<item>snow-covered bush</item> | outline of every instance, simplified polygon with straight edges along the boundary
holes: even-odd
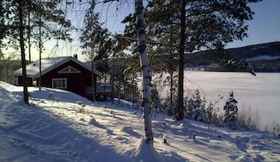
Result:
[[[238,116],[238,102],[234,97],[234,93],[232,92],[230,92],[229,96],[224,106],[224,123],[231,128],[236,128],[237,124]]]
[[[217,109],[216,109],[214,104],[211,102],[207,105],[206,112],[206,119],[207,123],[219,124],[220,122],[220,120]]]
[[[170,100],[168,97],[167,99],[163,99],[162,102],[162,108],[165,113],[169,116],[174,116],[175,114],[176,106],[176,102],[174,102],[171,106],[170,101]]]
[[[274,135],[278,137],[279,139],[280,137],[280,124],[276,122],[272,122],[272,124],[268,125],[266,125],[265,130],[265,131],[270,132]]]
[[[200,92],[199,90],[195,90],[195,91],[191,98],[186,100],[186,117],[187,117],[194,120],[199,121],[207,122],[208,120],[207,121],[206,104],[206,99],[201,97]]]
[[[273,134],[279,137],[280,137],[280,124],[279,123],[275,123],[274,125],[273,123],[273,127],[272,130]]]

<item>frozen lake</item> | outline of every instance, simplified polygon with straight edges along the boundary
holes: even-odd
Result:
[[[259,126],[263,127],[270,124],[274,122],[280,123],[280,73],[257,73],[257,76],[254,76],[249,73],[241,73],[219,72],[209,72],[189,71],[185,71],[185,96],[192,93],[194,89],[199,89],[202,95],[206,97],[210,101],[214,102],[219,101],[219,107],[223,107],[225,99],[220,99],[220,96],[228,96],[229,92],[233,91],[237,100],[239,101],[239,111],[250,113],[254,118],[258,115],[258,122]],[[161,97],[165,98],[169,92],[169,85],[165,83],[161,82],[156,84],[161,85],[158,90]],[[163,80],[168,75],[164,75],[162,79],[158,78],[157,80]],[[160,75],[156,75],[155,79]]]
[[[217,72],[194,72],[186,71],[185,74],[186,85],[185,86],[185,93],[188,93],[190,89],[198,88],[209,100],[215,101],[219,99],[219,96],[227,96],[230,91],[234,91],[235,95],[239,102],[240,111],[251,111],[252,114],[256,114],[257,111],[260,121],[261,126],[267,125],[273,122],[280,123],[280,73],[257,73],[257,76],[254,76],[248,73],[239,73]]]

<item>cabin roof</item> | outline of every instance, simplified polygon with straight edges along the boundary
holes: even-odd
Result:
[[[84,68],[90,71],[91,71],[91,68],[78,60],[76,58],[69,56],[65,57],[61,57],[45,58],[41,60],[41,75],[43,75],[51,71],[67,62],[72,61],[78,64]],[[39,60],[34,62],[26,66],[27,77],[29,77],[35,79],[39,77]],[[16,76],[22,76],[22,68],[19,69],[14,72],[15,77]]]

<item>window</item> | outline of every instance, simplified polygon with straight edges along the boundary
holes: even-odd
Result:
[[[66,89],[67,87],[67,78],[54,78],[56,79],[52,79],[52,88]]]

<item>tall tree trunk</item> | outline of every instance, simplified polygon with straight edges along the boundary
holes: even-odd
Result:
[[[170,74],[170,106],[174,105],[173,104],[173,71],[171,71]]]
[[[140,60],[143,72],[143,95],[144,115],[144,121],[145,137],[147,142],[152,142],[153,140],[152,124],[151,117],[151,71],[149,61],[149,59],[146,52],[145,31],[144,16],[144,11],[143,0],[135,0],[135,5],[136,23],[137,41],[138,47],[138,51],[140,55]]]
[[[184,117],[184,106],[183,102],[184,96],[184,56],[186,37],[186,0],[181,0],[181,8],[180,13],[181,11],[180,20],[180,26],[181,30],[180,37],[179,58],[179,70],[178,89],[178,100],[176,114],[176,119],[178,120],[182,120]]]
[[[133,73],[132,76],[133,77],[132,84],[132,94],[133,92],[132,97],[132,102],[134,106],[135,103],[136,89],[135,81],[136,82],[135,80],[136,76],[136,73]]]
[[[23,9],[22,9],[24,1],[20,0],[18,0],[18,4],[19,20],[19,33],[20,39],[19,39],[21,55],[21,60],[22,72],[23,88],[24,102],[27,104],[29,104],[28,91],[27,85],[26,72],[26,62],[25,55],[24,38],[24,32],[23,15]]]
[[[31,57],[31,0],[29,0],[29,4],[28,19],[28,34],[27,32],[28,36],[27,35],[28,38],[28,52],[29,58],[29,62],[30,64],[32,60]]]
[[[93,57],[91,63],[92,78],[91,76],[92,82],[92,89],[93,87],[92,92],[92,100],[95,101],[96,101],[96,89],[97,87],[96,82],[96,78],[97,76],[95,74],[95,65]]]
[[[41,64],[42,56],[42,45],[43,47],[42,40],[42,17],[40,13],[39,22],[39,91],[41,91],[42,83],[42,68]]]
[[[9,67],[10,69],[9,65],[9,61],[11,60],[8,59],[6,60],[4,66],[5,64],[5,69],[6,73],[5,80],[7,82],[9,82]]]
[[[112,102],[114,99],[114,74],[112,70],[111,71],[110,81],[111,91],[111,97],[110,95]],[[114,67],[113,65],[112,67]]]

